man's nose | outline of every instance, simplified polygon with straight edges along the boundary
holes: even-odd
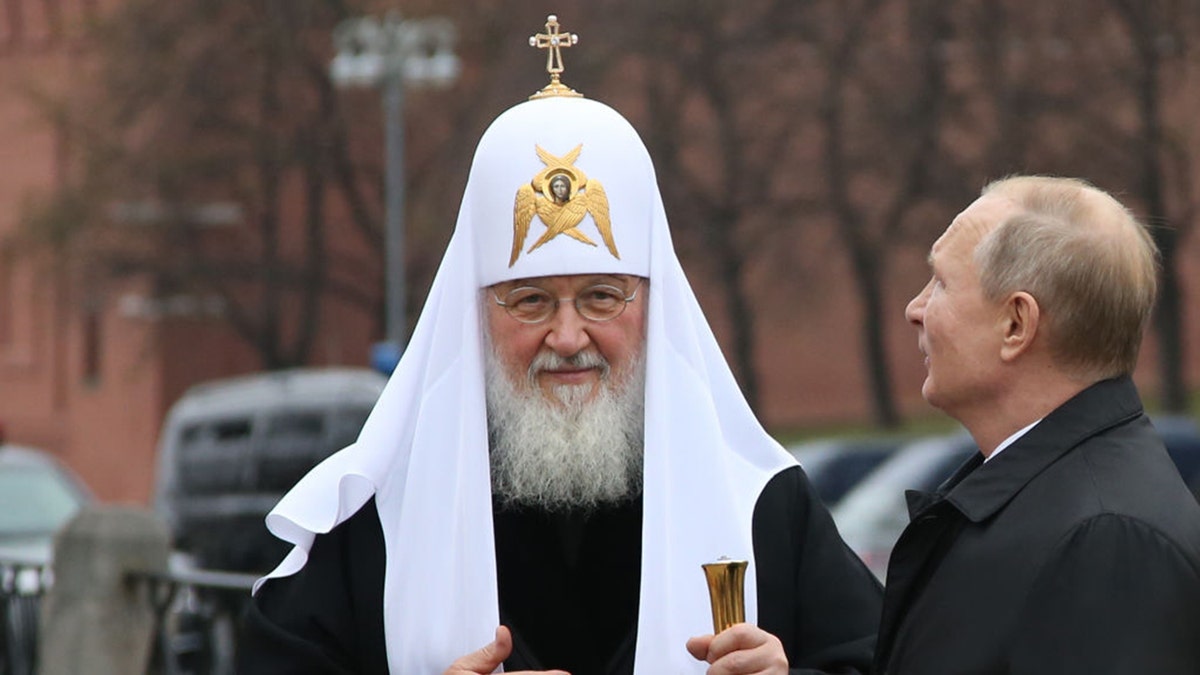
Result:
[[[905,315],[907,320],[912,324],[919,325],[923,323],[924,312],[932,282],[931,280],[906,306]]]
[[[591,341],[590,335],[587,330],[587,321],[580,315],[571,301],[560,301],[556,311],[549,321],[549,330],[544,343],[560,356],[568,357],[578,353],[587,347]]]

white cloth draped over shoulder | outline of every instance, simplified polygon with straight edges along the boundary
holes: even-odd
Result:
[[[758,616],[750,522],[756,501],[767,480],[795,462],[758,423],[736,384],[675,255],[651,160],[635,130],[613,109],[588,99],[550,98],[521,103],[498,117],[479,142],[453,235],[407,349],[355,443],[332,456],[304,477],[266,518],[272,533],[296,546],[264,580],[294,574],[303,567],[314,538],[346,520],[374,494],[384,533],[386,556],[384,611],[388,659],[392,673],[440,673],[454,660],[489,643],[499,622],[485,410],[483,337],[479,304],[482,287],[504,280],[559,274],[616,273],[649,277],[647,318],[644,487],[640,604],[635,669],[638,674],[703,673],[707,665],[691,658],[683,647],[688,637],[711,632],[711,610],[701,565],[723,556],[751,561],[746,580],[747,621]],[[619,260],[608,251],[590,214],[577,226],[597,247],[561,235],[529,253],[546,226],[535,216],[518,259],[512,266],[514,195],[545,167],[536,147],[561,158],[581,146],[574,164],[607,193]]]

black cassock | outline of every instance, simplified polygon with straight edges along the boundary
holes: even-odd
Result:
[[[633,672],[637,627],[642,508],[640,499],[586,513],[497,508],[494,512],[501,621],[514,632],[514,653],[505,663],[505,670],[565,669],[575,675],[627,675]],[[758,625],[781,639],[793,673],[865,673],[869,671],[881,609],[881,586],[841,540],[829,515],[798,466],[782,471],[769,482],[757,502],[752,523],[759,605]],[[373,499],[331,533],[316,538],[306,566],[294,576],[267,581],[259,590],[245,617],[239,649],[239,673],[387,673],[382,601],[385,551],[378,517]],[[692,573],[703,584],[699,560]]]

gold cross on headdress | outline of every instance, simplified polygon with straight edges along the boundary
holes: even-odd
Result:
[[[578,35],[573,33],[560,33],[558,20],[556,15],[549,15],[545,24],[546,32],[536,34],[528,39],[530,46],[547,50],[547,71],[551,76],[551,83],[531,96],[530,99],[535,99],[556,96],[581,97],[582,95],[560,82],[560,74],[564,71],[561,50],[570,47],[578,43]]]

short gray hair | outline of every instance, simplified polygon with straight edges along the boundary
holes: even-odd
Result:
[[[1159,250],[1144,226],[1116,198],[1080,179],[1040,176],[1014,176],[989,183],[982,192],[1013,199],[1017,210],[990,231],[974,251],[984,295],[994,303],[1017,291],[1027,291],[1038,301],[1052,354],[1066,370],[1081,379],[1098,380],[1131,373],[1136,365],[1142,336],[1156,299]]]

